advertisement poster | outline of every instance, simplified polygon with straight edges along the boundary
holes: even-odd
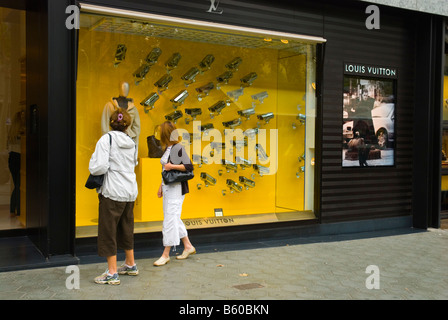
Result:
[[[395,139],[395,116],[396,98],[395,87],[397,75],[396,69],[355,64],[344,64],[343,116],[342,167],[394,166]]]

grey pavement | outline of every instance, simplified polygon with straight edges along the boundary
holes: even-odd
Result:
[[[152,257],[136,260],[140,272],[138,276],[120,276],[121,284],[117,286],[94,284],[93,279],[105,271],[106,263],[79,263],[79,289],[71,288],[76,282],[76,272],[70,274],[65,266],[60,267],[4,272],[0,274],[0,300],[187,300],[191,301],[216,300],[403,300],[448,300],[448,230],[437,229],[418,231],[410,229],[405,231],[371,232],[344,235],[305,237],[297,239],[283,239],[266,243],[261,242],[247,249],[221,251],[217,249],[201,253],[201,247],[197,247],[198,253],[183,261],[172,258],[170,263],[162,267],[154,267],[153,263],[158,257]]]

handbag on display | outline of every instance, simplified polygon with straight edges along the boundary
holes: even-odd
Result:
[[[93,189],[101,187],[103,185],[104,177],[105,174],[99,175],[94,175],[90,174],[86,182],[85,187],[89,189]],[[109,134],[110,142],[110,146],[112,142],[112,140],[111,135]]]
[[[164,152],[162,148],[160,140],[158,140],[155,136],[155,132],[158,126],[157,125],[155,129],[153,135],[147,137],[148,155],[149,158],[160,158],[163,156]]]

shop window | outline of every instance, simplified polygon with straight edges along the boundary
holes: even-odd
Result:
[[[446,212],[448,212],[448,51],[446,50],[445,58],[445,62],[443,88],[443,116],[442,139],[442,161],[441,194],[441,210]],[[448,48],[448,42],[446,46]]]
[[[96,231],[98,206],[97,192],[84,188],[89,162],[97,141],[102,135],[101,121],[105,105],[120,94],[120,87],[124,82],[130,86],[127,98],[132,98],[140,121],[138,136],[139,165],[136,169],[139,192],[135,208],[136,233],[161,230],[163,217],[162,200],[157,197],[157,190],[161,180],[160,158],[149,158],[148,137],[157,134],[156,126],[168,119],[174,121],[182,136],[182,141],[194,164],[195,179],[189,181],[190,193],[186,196],[183,206],[182,216],[188,228],[200,228],[283,221],[314,219],[314,156],[316,103],[315,98],[315,44],[296,39],[262,36],[237,32],[210,30],[200,27],[185,26],[156,21],[82,13],[79,34],[76,122],[76,215],[77,237],[92,236]]]

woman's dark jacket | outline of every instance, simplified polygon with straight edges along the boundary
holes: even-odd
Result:
[[[191,161],[186,152],[184,147],[180,144],[178,143],[173,145],[170,151],[169,162],[175,165],[183,164],[185,167],[186,171],[193,171],[193,166]],[[182,183],[181,181],[182,191],[182,195],[183,195],[190,192],[189,191],[188,181],[183,181]]]

